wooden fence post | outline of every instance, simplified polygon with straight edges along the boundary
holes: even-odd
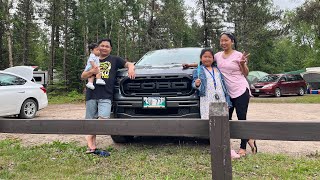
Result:
[[[232,180],[232,168],[231,164],[230,145],[230,140],[229,119],[228,117],[229,111],[226,103],[210,103],[209,112],[209,124],[210,134],[209,132],[210,140],[211,157],[212,179],[215,180]]]

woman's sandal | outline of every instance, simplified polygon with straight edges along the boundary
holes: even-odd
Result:
[[[256,140],[254,140],[250,139],[248,142],[248,143],[251,148],[252,154],[256,154],[258,151],[256,143]],[[253,145],[252,143],[253,140]]]
[[[102,157],[106,157],[110,156],[110,153],[107,151],[105,151],[97,149],[89,149],[85,152],[88,154],[94,154]]]

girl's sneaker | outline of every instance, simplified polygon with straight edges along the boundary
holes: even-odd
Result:
[[[239,159],[240,157],[241,156],[234,151],[236,150],[231,150],[231,159]]]
[[[86,85],[86,87],[92,90],[96,89],[95,88],[93,84],[93,83],[88,82]]]
[[[96,79],[96,84],[99,85],[105,85],[106,84],[104,80],[102,79]]]

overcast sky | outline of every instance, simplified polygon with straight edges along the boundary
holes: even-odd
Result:
[[[273,0],[275,5],[278,6],[279,6],[280,9],[293,9],[303,4],[305,0]]]
[[[273,0],[275,5],[276,6],[277,6],[281,9],[286,9],[290,10],[295,8],[303,4],[305,0]],[[195,1],[197,0],[185,0],[186,4],[191,7],[194,7],[195,5]]]

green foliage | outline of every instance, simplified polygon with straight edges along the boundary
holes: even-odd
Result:
[[[84,68],[88,56],[87,47],[88,43],[96,42],[102,38],[111,38],[113,42],[112,54],[134,61],[139,60],[147,51],[156,49],[182,47],[199,47],[212,46],[215,51],[219,51],[219,37],[222,30],[234,31],[238,41],[238,50],[250,52],[250,70],[259,70],[271,73],[276,73],[301,69],[312,66],[320,66],[318,58],[320,54],[320,27],[319,14],[320,2],[316,0],[309,0],[296,10],[283,12],[274,8],[271,0],[249,0],[245,1],[201,0],[196,1],[198,6],[187,8],[184,0],[135,0],[129,1],[109,0],[95,1],[81,0],[77,1],[73,0],[62,1],[58,0],[23,0],[17,2],[16,6],[7,6],[9,1],[0,1],[0,69],[6,69],[9,64],[8,57],[9,53],[7,31],[6,26],[11,28],[14,65],[29,64],[38,66],[42,69],[49,71],[51,86],[62,86],[65,91],[75,90],[81,92],[84,86],[84,82],[80,80],[80,75]],[[60,83],[53,81],[54,69],[59,76]],[[202,23],[195,17],[199,12],[201,17]],[[10,10],[11,14],[6,13]]]
[[[103,147],[111,152],[111,156],[106,158],[101,158],[91,154],[85,154],[86,147],[81,147],[74,143],[55,142],[38,146],[23,147],[18,140],[0,140],[0,179],[211,179],[211,168],[210,149],[208,145],[204,144],[198,144],[193,142],[187,144],[183,143],[157,144],[149,145],[137,142],[129,145]],[[320,161],[319,156],[305,157],[292,157],[285,155],[278,154],[274,155],[260,153],[254,156],[249,156],[232,162],[234,179],[317,179],[319,176]]]
[[[76,103],[84,103],[85,99],[84,94],[76,91],[72,91],[68,93],[65,91],[67,93],[62,93],[52,92],[48,93],[48,100],[49,104],[59,104]]]

